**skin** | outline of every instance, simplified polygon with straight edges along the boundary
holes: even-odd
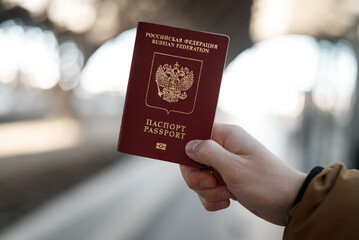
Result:
[[[212,140],[194,140],[187,143],[185,150],[187,155],[193,160],[211,167],[217,170],[223,180],[224,184],[217,184],[216,175],[208,171],[204,171],[197,168],[181,165],[180,167],[183,178],[189,187],[197,193],[205,209],[209,211],[215,211],[227,208],[230,204],[230,199],[237,201],[253,213],[267,221],[275,224],[284,226],[288,223],[289,211],[302,184],[306,178],[306,174],[296,170],[279,159],[259,142],[239,126],[223,124],[216,124],[214,127]]]

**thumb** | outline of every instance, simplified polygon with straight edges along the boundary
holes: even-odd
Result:
[[[216,142],[212,140],[192,140],[186,144],[185,150],[188,157],[197,162],[208,166],[212,167],[218,171],[220,175],[227,173],[234,167],[235,161],[238,161],[237,156],[224,148]]]

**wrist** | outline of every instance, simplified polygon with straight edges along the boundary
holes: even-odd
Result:
[[[288,184],[287,192],[285,198],[285,206],[283,215],[282,222],[284,226],[288,223],[289,219],[289,214],[290,210],[293,206],[293,202],[295,201],[298,194],[304,182],[308,175],[304,173],[293,169],[294,170],[289,173],[291,175],[291,179],[292,179]]]
[[[307,174],[297,171],[299,174],[296,178],[296,186],[294,193],[295,198],[290,201],[290,204],[285,215],[284,221],[285,225],[288,223],[289,219],[289,211],[296,205],[300,202],[308,186],[313,178],[320,173],[323,169],[323,167],[316,166],[318,167],[315,167]],[[298,187],[298,183],[300,183],[299,188]]]
[[[293,208],[297,203],[299,203],[300,202],[309,184],[313,178],[321,172],[324,168],[319,166],[317,166],[312,169],[306,177],[292,205]]]

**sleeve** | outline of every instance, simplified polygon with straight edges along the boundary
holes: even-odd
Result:
[[[313,240],[322,239],[331,240],[344,239],[349,240],[358,238],[359,206],[359,170],[348,170],[341,164],[337,163],[324,169],[311,180],[300,201],[291,209],[288,223],[283,236],[283,240]]]

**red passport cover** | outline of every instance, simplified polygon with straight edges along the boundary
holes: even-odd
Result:
[[[138,23],[135,44],[119,138],[118,145],[118,151],[130,154],[146,157],[197,167],[204,167],[185,156],[185,144],[194,139],[211,139],[212,130],[219,92],[229,40],[229,36],[178,28],[143,22]]]

